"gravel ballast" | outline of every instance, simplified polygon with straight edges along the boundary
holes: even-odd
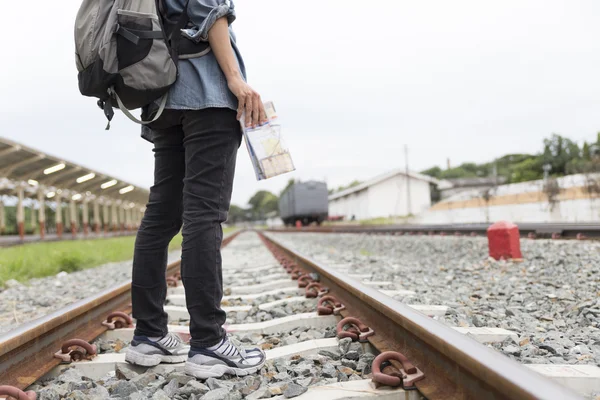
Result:
[[[227,376],[219,379],[211,378],[204,380],[197,380],[165,364],[148,369],[142,373],[138,373],[127,365],[118,365],[116,370],[99,380],[95,380],[85,377],[77,369],[68,369],[56,378],[41,381],[30,388],[38,393],[38,400],[63,399],[96,400],[109,398],[166,400],[171,399],[219,400],[260,399],[281,395],[287,398],[294,398],[306,392],[311,385],[324,385],[339,382],[362,379],[371,373],[370,365],[375,355],[365,352],[359,343],[349,343],[349,339],[343,339],[337,349],[332,351],[322,351],[303,356],[296,355],[268,361],[258,374],[246,377]]]
[[[371,274],[366,280],[391,282],[394,288],[416,291],[416,295],[396,298],[405,303],[449,306],[448,314],[435,318],[450,326],[498,327],[514,331],[519,337],[517,341],[509,340],[492,346],[522,363],[587,364],[600,365],[600,243],[591,241],[521,240],[523,262],[496,261],[489,258],[487,239],[466,237],[390,236],[355,234],[271,233],[272,236],[301,253],[325,264],[352,274]]]
[[[132,266],[132,261],[110,263],[84,270],[71,273],[61,272],[56,275],[44,278],[35,278],[24,284],[14,280],[6,281],[6,288],[0,291],[0,333],[7,332],[22,324],[47,315],[60,308],[89,297],[113,286],[124,283],[131,278]],[[180,258],[180,250],[169,253],[169,263],[176,261]]]
[[[146,370],[141,373],[126,365],[118,365],[116,370],[99,380],[88,379],[72,368],[55,378],[38,382],[32,389],[37,390],[41,399],[72,398],[82,400],[92,400],[109,398],[166,400],[171,399],[217,400],[262,399],[281,395],[285,398],[294,398],[303,394],[313,385],[323,385],[345,381],[369,378],[373,356],[364,345],[343,338],[335,350],[323,350],[301,356],[297,355],[267,361],[257,375],[245,377],[225,376],[219,379],[196,380],[168,365],[160,365]],[[224,266],[236,268],[224,270],[224,276],[228,278],[228,285],[235,286],[242,280],[249,278],[247,274],[239,274],[243,269],[266,265],[276,262],[255,233],[242,234],[223,251]],[[245,345],[257,345],[266,350],[315,339],[331,338],[335,336],[335,326],[315,330],[309,325],[273,334],[261,334],[238,332],[231,334]],[[257,299],[250,303],[256,306],[249,312],[238,317],[238,312],[228,316],[228,322],[256,322],[316,310],[316,299],[307,299],[306,301],[283,304],[269,311],[259,311]],[[95,341],[100,353],[125,353],[128,341],[99,339]],[[277,299],[284,298],[284,294],[266,297]],[[259,279],[261,274],[254,276]]]

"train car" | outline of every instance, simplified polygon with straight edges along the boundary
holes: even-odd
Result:
[[[304,227],[314,222],[318,225],[327,220],[328,214],[328,191],[326,182],[311,181],[295,183],[284,191],[279,199],[279,208],[280,216],[286,226],[294,225],[297,221],[301,222]]]

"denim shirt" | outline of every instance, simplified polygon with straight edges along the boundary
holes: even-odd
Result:
[[[213,52],[211,51],[203,56],[191,59],[180,60],[178,66],[179,71],[177,81],[170,89],[167,99],[166,109],[197,110],[207,108],[229,108],[237,111],[237,99],[228,88],[226,78],[219,65]],[[181,40],[208,41],[208,33],[218,18],[224,17],[228,19],[231,44],[236,57],[242,77],[246,79],[245,65],[236,44],[235,34],[231,28],[231,24],[236,18],[233,0],[189,0],[187,10],[190,22],[187,28],[183,30]],[[187,0],[165,0],[168,17],[174,19],[182,12]],[[142,137],[152,142],[152,135],[148,127],[142,126]]]

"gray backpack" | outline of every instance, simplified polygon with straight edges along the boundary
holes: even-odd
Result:
[[[208,43],[202,42],[196,43],[182,37],[181,31],[188,23],[187,13],[183,12],[176,20],[168,20],[162,0],[84,0],[76,17],[75,30],[76,62],[78,71],[79,89],[83,95],[98,98],[98,106],[103,110],[108,122],[106,129],[110,129],[110,122],[114,115],[113,107],[118,106],[129,119],[140,124],[147,124],[159,118],[165,107],[168,90],[177,80],[177,63],[180,56],[180,38],[188,42],[183,46],[186,54],[202,55],[210,50]],[[138,120],[129,110],[143,107],[142,118]]]

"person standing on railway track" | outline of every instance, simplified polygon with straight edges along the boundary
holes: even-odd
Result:
[[[154,143],[155,169],[147,207],[136,238],[133,263],[132,296],[133,315],[137,320],[134,338],[126,354],[126,360],[133,364],[152,366],[164,362],[186,362],[185,372],[198,378],[219,377],[225,374],[246,375],[257,372],[265,363],[265,353],[257,347],[242,347],[225,333],[223,326],[226,316],[220,305],[223,296],[220,246],[222,241],[221,223],[226,220],[231,198],[237,150],[241,143],[242,133],[239,119],[245,111],[245,126],[254,126],[267,120],[260,95],[245,82],[245,67],[230,26],[236,17],[232,0],[161,0],[163,17],[176,20],[186,11],[189,21],[180,40],[189,44],[208,44],[210,48],[189,59],[179,59],[179,77],[169,92],[166,108],[160,118],[142,129],[142,137]],[[183,225],[181,272],[190,318],[191,346],[184,345],[179,337],[167,330],[168,317],[163,308],[167,291],[165,276],[169,243]]]

